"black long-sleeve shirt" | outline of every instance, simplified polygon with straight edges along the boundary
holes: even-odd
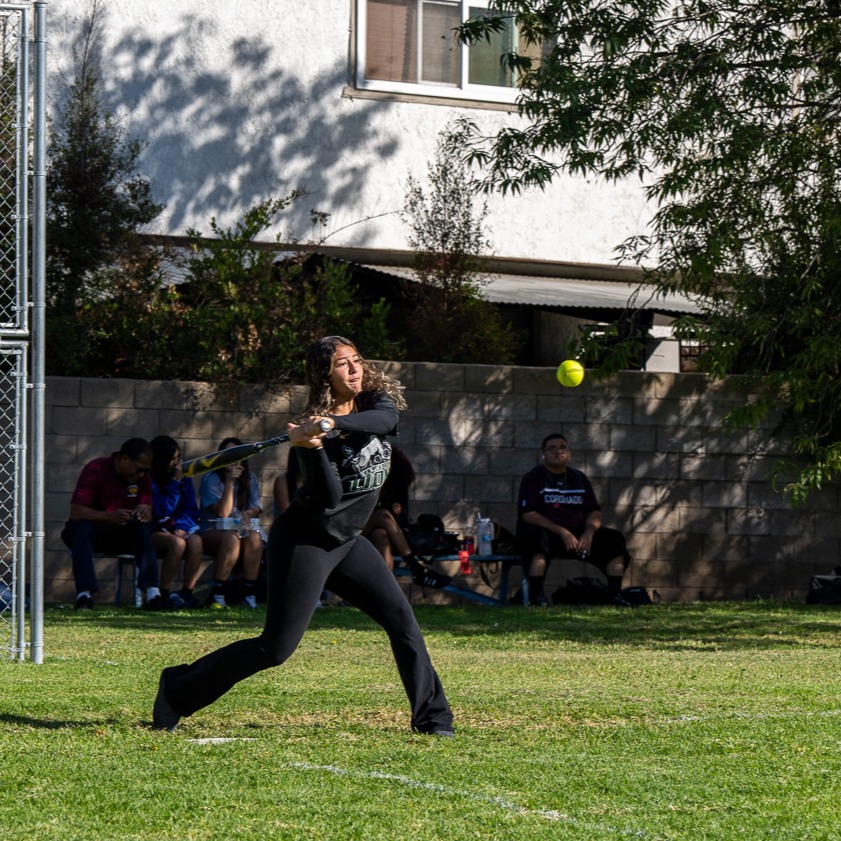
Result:
[[[393,402],[387,394],[381,392],[373,394],[362,393],[356,400],[357,411],[348,415],[330,415],[336,427],[323,438],[323,448],[296,448],[303,484],[297,491],[290,507],[294,514],[306,516],[317,530],[327,534],[340,543],[345,542],[361,532],[377,503],[380,490],[390,469],[391,447],[386,436],[396,434],[398,414]]]

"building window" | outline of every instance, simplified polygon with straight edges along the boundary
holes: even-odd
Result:
[[[358,0],[356,87],[368,90],[514,103],[517,93],[517,80],[511,70],[501,64],[501,56],[519,47],[513,21],[510,26],[493,35],[490,42],[484,41],[470,47],[460,44],[455,31],[462,20],[484,13],[486,9],[463,0]]]

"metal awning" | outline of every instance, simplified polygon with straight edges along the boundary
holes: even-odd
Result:
[[[686,296],[674,293],[658,294],[656,288],[650,285],[623,281],[569,278],[500,273],[488,274],[488,283],[482,287],[482,296],[494,303],[525,306],[584,314],[588,311],[641,309],[672,316],[700,313],[698,302]],[[369,270],[410,280],[415,280],[415,274],[411,269],[398,266],[367,263],[360,265]]]
[[[506,275],[493,275],[483,291],[487,299],[495,303],[518,304],[548,308],[579,309],[637,309],[650,310],[669,315],[679,315],[700,312],[698,304],[685,296],[674,294],[658,294],[654,286],[622,282]]]
[[[644,310],[672,317],[702,312],[697,300],[675,293],[657,294],[655,287],[642,283],[644,272],[635,267],[536,260],[521,258],[488,258],[488,283],[482,287],[483,297],[494,303],[551,310],[594,320],[610,320],[613,314],[628,310]],[[332,247],[321,245],[314,249],[297,244],[253,243],[254,247],[274,251],[283,256],[305,253],[339,261],[390,278],[416,280],[412,267],[415,258],[412,252],[354,247]],[[189,246],[192,241],[186,237],[165,237],[146,235],[145,239],[152,243]]]

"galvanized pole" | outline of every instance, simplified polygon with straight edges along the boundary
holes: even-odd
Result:
[[[39,664],[43,662],[44,574],[44,551],[45,535],[44,524],[45,400],[46,268],[46,128],[46,0],[35,0],[35,72],[33,210],[33,315],[32,334],[33,382],[32,462],[33,468],[32,495],[32,565],[30,607],[31,635],[31,660]]]
[[[31,328],[29,286],[29,233],[30,223],[29,206],[30,79],[30,11],[24,8],[20,14],[21,28],[18,51],[17,97],[18,103],[18,125],[15,135],[15,153],[17,164],[16,206],[17,210],[16,233],[17,237],[16,278],[20,316],[19,325],[27,337],[26,348],[31,347]],[[19,378],[16,387],[17,399],[15,473],[17,480],[15,491],[16,507],[13,533],[15,565],[14,585],[15,591],[13,618],[16,623],[16,631],[13,635],[13,656],[22,661],[26,652],[26,620],[25,599],[26,589],[28,520],[27,515],[28,489],[28,423],[29,385],[27,355],[25,351],[20,358]]]

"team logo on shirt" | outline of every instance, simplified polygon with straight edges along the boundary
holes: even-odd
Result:
[[[583,489],[568,489],[544,488],[541,492],[543,499],[545,505],[558,507],[564,505],[584,505],[584,493]]]
[[[353,466],[354,474],[347,479],[346,493],[361,493],[379,489],[385,481],[389,471],[391,458],[391,447],[388,442],[377,438],[373,438],[357,452],[345,447],[346,462]]]

